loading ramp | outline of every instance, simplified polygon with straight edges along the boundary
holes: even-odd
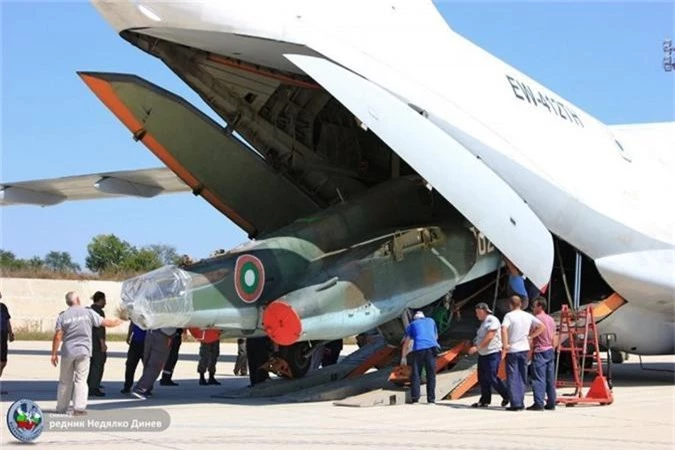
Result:
[[[400,405],[411,402],[408,382],[409,368],[394,366],[390,362],[398,361],[399,347],[390,346],[382,339],[370,343],[342,359],[338,364],[309,372],[305,377],[298,379],[290,379],[276,378],[257,385],[224,392],[212,397],[220,399],[266,399],[281,403],[333,401],[335,406],[363,407]],[[475,383],[466,381],[475,378],[477,357],[464,355],[469,343],[463,341],[437,356],[436,398],[446,398],[461,392],[460,396],[471,388]],[[424,403],[426,399],[424,388],[420,402]]]

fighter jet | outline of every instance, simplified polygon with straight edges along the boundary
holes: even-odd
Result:
[[[203,198],[249,234],[250,241],[223,254],[188,265],[168,267],[125,281],[121,294],[132,319],[144,327],[214,327],[231,337],[267,336],[285,351],[296,375],[306,372],[306,363],[290,361],[307,349],[307,342],[331,340],[398,323],[406,309],[429,306],[451,290],[498,270],[505,256],[540,290],[548,285],[554,260],[554,239],[566,243],[592,261],[601,277],[616,295],[605,305],[601,331],[616,334],[615,349],[638,354],[672,354],[675,350],[675,221],[670,198],[675,189],[672,151],[675,146],[675,123],[607,126],[566,99],[455,33],[429,0],[310,1],[206,0],[200,2],[93,0],[93,4],[121,38],[164,63],[187,84],[228,124],[224,128],[182,99],[133,74],[80,72],[82,80],[131,134],[166,164],[165,168],[2,184],[1,204],[54,205],[66,200],[127,196],[148,197],[185,190]]]

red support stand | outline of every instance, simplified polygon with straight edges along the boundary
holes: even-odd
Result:
[[[557,403],[572,406],[581,403],[596,403],[602,405],[610,405],[613,401],[613,395],[603,372],[603,368],[598,340],[598,335],[592,307],[588,306],[581,310],[577,311],[570,310],[567,305],[563,305],[559,333],[561,345],[559,347],[559,356],[568,351],[572,360],[573,382],[567,382],[559,381],[556,375],[556,387],[575,387],[575,392],[571,395],[558,395]],[[594,373],[594,379],[584,397],[583,393],[585,373]],[[592,367],[586,367],[587,357],[592,356]],[[593,354],[589,356],[589,345]]]

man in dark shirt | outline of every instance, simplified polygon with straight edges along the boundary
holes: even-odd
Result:
[[[90,396],[102,397],[106,395],[100,389],[100,385],[107,356],[106,333],[105,327],[101,327],[92,328],[92,356],[90,362],[90,369],[87,382]],[[92,297],[93,303],[90,308],[103,318],[105,318],[104,308],[106,304],[105,293],[98,291]]]
[[[5,304],[0,301],[0,378],[7,363],[8,343],[14,341],[14,335],[10,321],[11,317]],[[4,391],[0,391],[0,395],[6,395],[8,392]],[[2,297],[1,292],[0,294],[0,300]]]

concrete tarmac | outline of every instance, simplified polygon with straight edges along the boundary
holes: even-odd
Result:
[[[435,405],[405,405],[364,408],[335,407],[331,402],[307,403],[282,403],[273,399],[237,400],[213,399],[211,395],[248,385],[248,377],[235,377],[232,373],[236,352],[236,344],[222,344],[217,376],[222,386],[198,386],[197,379],[198,344],[183,343],[174,379],[181,386],[167,387],[156,385],[153,398],[143,401],[121,394],[127,344],[115,342],[109,344],[109,355],[103,379],[106,398],[90,398],[87,418],[148,419],[145,408],[161,408],[169,414],[170,424],[166,430],[153,432],[97,430],[57,432],[46,428],[35,442],[39,448],[68,449],[80,448],[189,449],[225,448],[230,449],[398,448],[413,449],[442,448],[480,449],[546,449],[609,448],[613,450],[630,449],[675,449],[675,385],[673,372],[642,371],[635,355],[622,365],[613,365],[615,402],[608,406],[579,406],[540,412],[508,412],[498,407],[478,410],[469,407],[478,399],[475,390],[458,401],[442,401]],[[55,407],[58,370],[49,364],[51,342],[15,342],[10,344],[9,361],[2,378],[2,389],[10,392],[1,401],[0,447],[12,449],[21,444],[9,434],[6,421],[7,411],[13,401],[22,398],[32,399],[47,413]],[[645,357],[645,368],[675,370],[675,357]],[[531,393],[527,393],[526,405],[532,404]],[[353,350],[353,346],[345,346],[344,354]]]

